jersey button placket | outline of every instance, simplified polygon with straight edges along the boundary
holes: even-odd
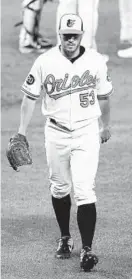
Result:
[[[74,74],[72,70],[71,75],[71,80],[70,93],[70,128],[72,132],[73,128],[73,116],[72,118],[73,111],[72,100],[72,96],[73,92],[72,83],[73,76]]]

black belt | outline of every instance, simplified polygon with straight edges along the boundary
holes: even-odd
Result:
[[[57,122],[55,119],[51,118],[50,117],[50,122],[60,128],[69,132],[71,131],[71,130]]]

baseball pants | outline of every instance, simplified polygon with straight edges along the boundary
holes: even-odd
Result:
[[[91,124],[85,127],[79,129],[72,132],[62,129],[53,124],[48,120],[45,127],[45,145],[46,149],[47,161],[49,169],[49,174],[51,194],[56,198],[60,199],[68,195],[71,191],[73,185],[75,199],[77,206],[96,202],[95,185],[95,179],[98,166],[100,145],[99,129],[97,120]]]
[[[29,45],[33,43],[34,39],[34,35],[39,33],[39,26],[41,14],[43,6],[43,0],[35,0],[33,1],[29,0],[26,0],[22,1],[22,11],[23,25],[20,32],[19,37],[19,44],[20,46]]]
[[[121,27],[120,32],[120,39],[121,41],[126,40],[130,41],[132,44],[132,0],[119,0],[119,4],[120,20]]]

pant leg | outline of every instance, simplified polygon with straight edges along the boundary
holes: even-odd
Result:
[[[45,131],[45,143],[47,160],[49,171],[50,188],[52,196],[59,199],[64,197],[68,195],[71,191],[72,183],[71,179],[70,162],[70,138],[68,134],[66,132],[58,131],[54,128],[47,125],[46,124]]]
[[[88,0],[90,1],[84,0],[78,0],[78,13],[82,19],[83,20],[84,30],[84,35],[82,41],[82,45],[87,48],[87,47],[91,47],[96,49],[97,48],[96,43],[96,33],[98,25],[98,10],[99,0]]]
[[[91,126],[90,128],[84,129],[81,134],[76,137],[76,143],[74,143],[74,148],[72,149],[71,158],[71,162],[72,178],[75,196],[75,199],[78,207],[79,206],[85,204],[95,203],[96,201],[95,186],[95,179],[98,166],[99,158],[100,142],[98,128],[94,127],[93,131]]]
[[[40,15],[43,8],[43,0],[39,0],[33,1],[29,0],[25,0],[23,1],[22,2],[22,15],[23,23],[22,27],[20,31],[19,38],[19,44],[20,46],[24,46],[28,45],[33,44],[35,37],[38,33],[39,31]]]
[[[121,41],[126,40],[130,41],[131,43],[132,41],[132,1],[130,0],[119,0],[119,5],[120,21],[121,26],[120,29],[120,39]]]

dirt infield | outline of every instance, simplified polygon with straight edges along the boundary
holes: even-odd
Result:
[[[13,28],[14,24],[20,20],[20,1],[15,0],[11,2],[8,0],[4,0],[2,4],[2,61],[1,65],[2,73],[2,93],[1,97],[2,109],[2,147],[1,152],[2,156],[2,160],[1,174],[2,172],[1,199],[2,204],[1,213],[2,257],[1,261],[2,269],[2,279],[75,279],[83,278],[96,279],[132,279],[132,256],[131,249],[132,245],[131,202],[131,192],[132,170],[131,166],[132,142],[132,124],[131,120],[132,84],[131,78],[132,60],[127,60],[116,58],[116,51],[119,38],[119,28],[118,1],[114,0],[100,0],[100,11],[99,26],[97,36],[97,40],[100,52],[107,52],[110,56],[110,61],[108,64],[113,82],[114,89],[114,93],[111,99],[111,105],[112,111],[111,115],[112,133],[112,137],[108,144],[103,145],[101,149],[100,162],[96,182],[98,202],[97,203],[98,217],[95,237],[93,247],[99,258],[99,263],[95,269],[89,274],[81,272],[79,267],[80,238],[77,226],[76,217],[76,208],[74,200],[72,195],[73,204],[71,218],[71,231],[75,244],[75,248],[71,259],[63,261],[55,259],[54,255],[57,244],[56,241],[60,236],[51,204],[48,176],[48,172],[45,155],[43,127],[45,120],[42,116],[40,110],[40,100],[36,106],[35,113],[28,130],[28,138],[31,148],[33,160],[33,165],[30,167],[23,167],[20,172],[16,173],[9,166],[5,155],[5,151],[10,136],[17,131],[19,120],[20,103],[22,98],[20,91],[20,87],[32,64],[37,56],[33,54],[22,56],[18,51],[18,40],[19,28]],[[41,31],[52,39],[54,43],[56,42],[55,29],[55,15],[57,2],[45,4],[41,25]]]

